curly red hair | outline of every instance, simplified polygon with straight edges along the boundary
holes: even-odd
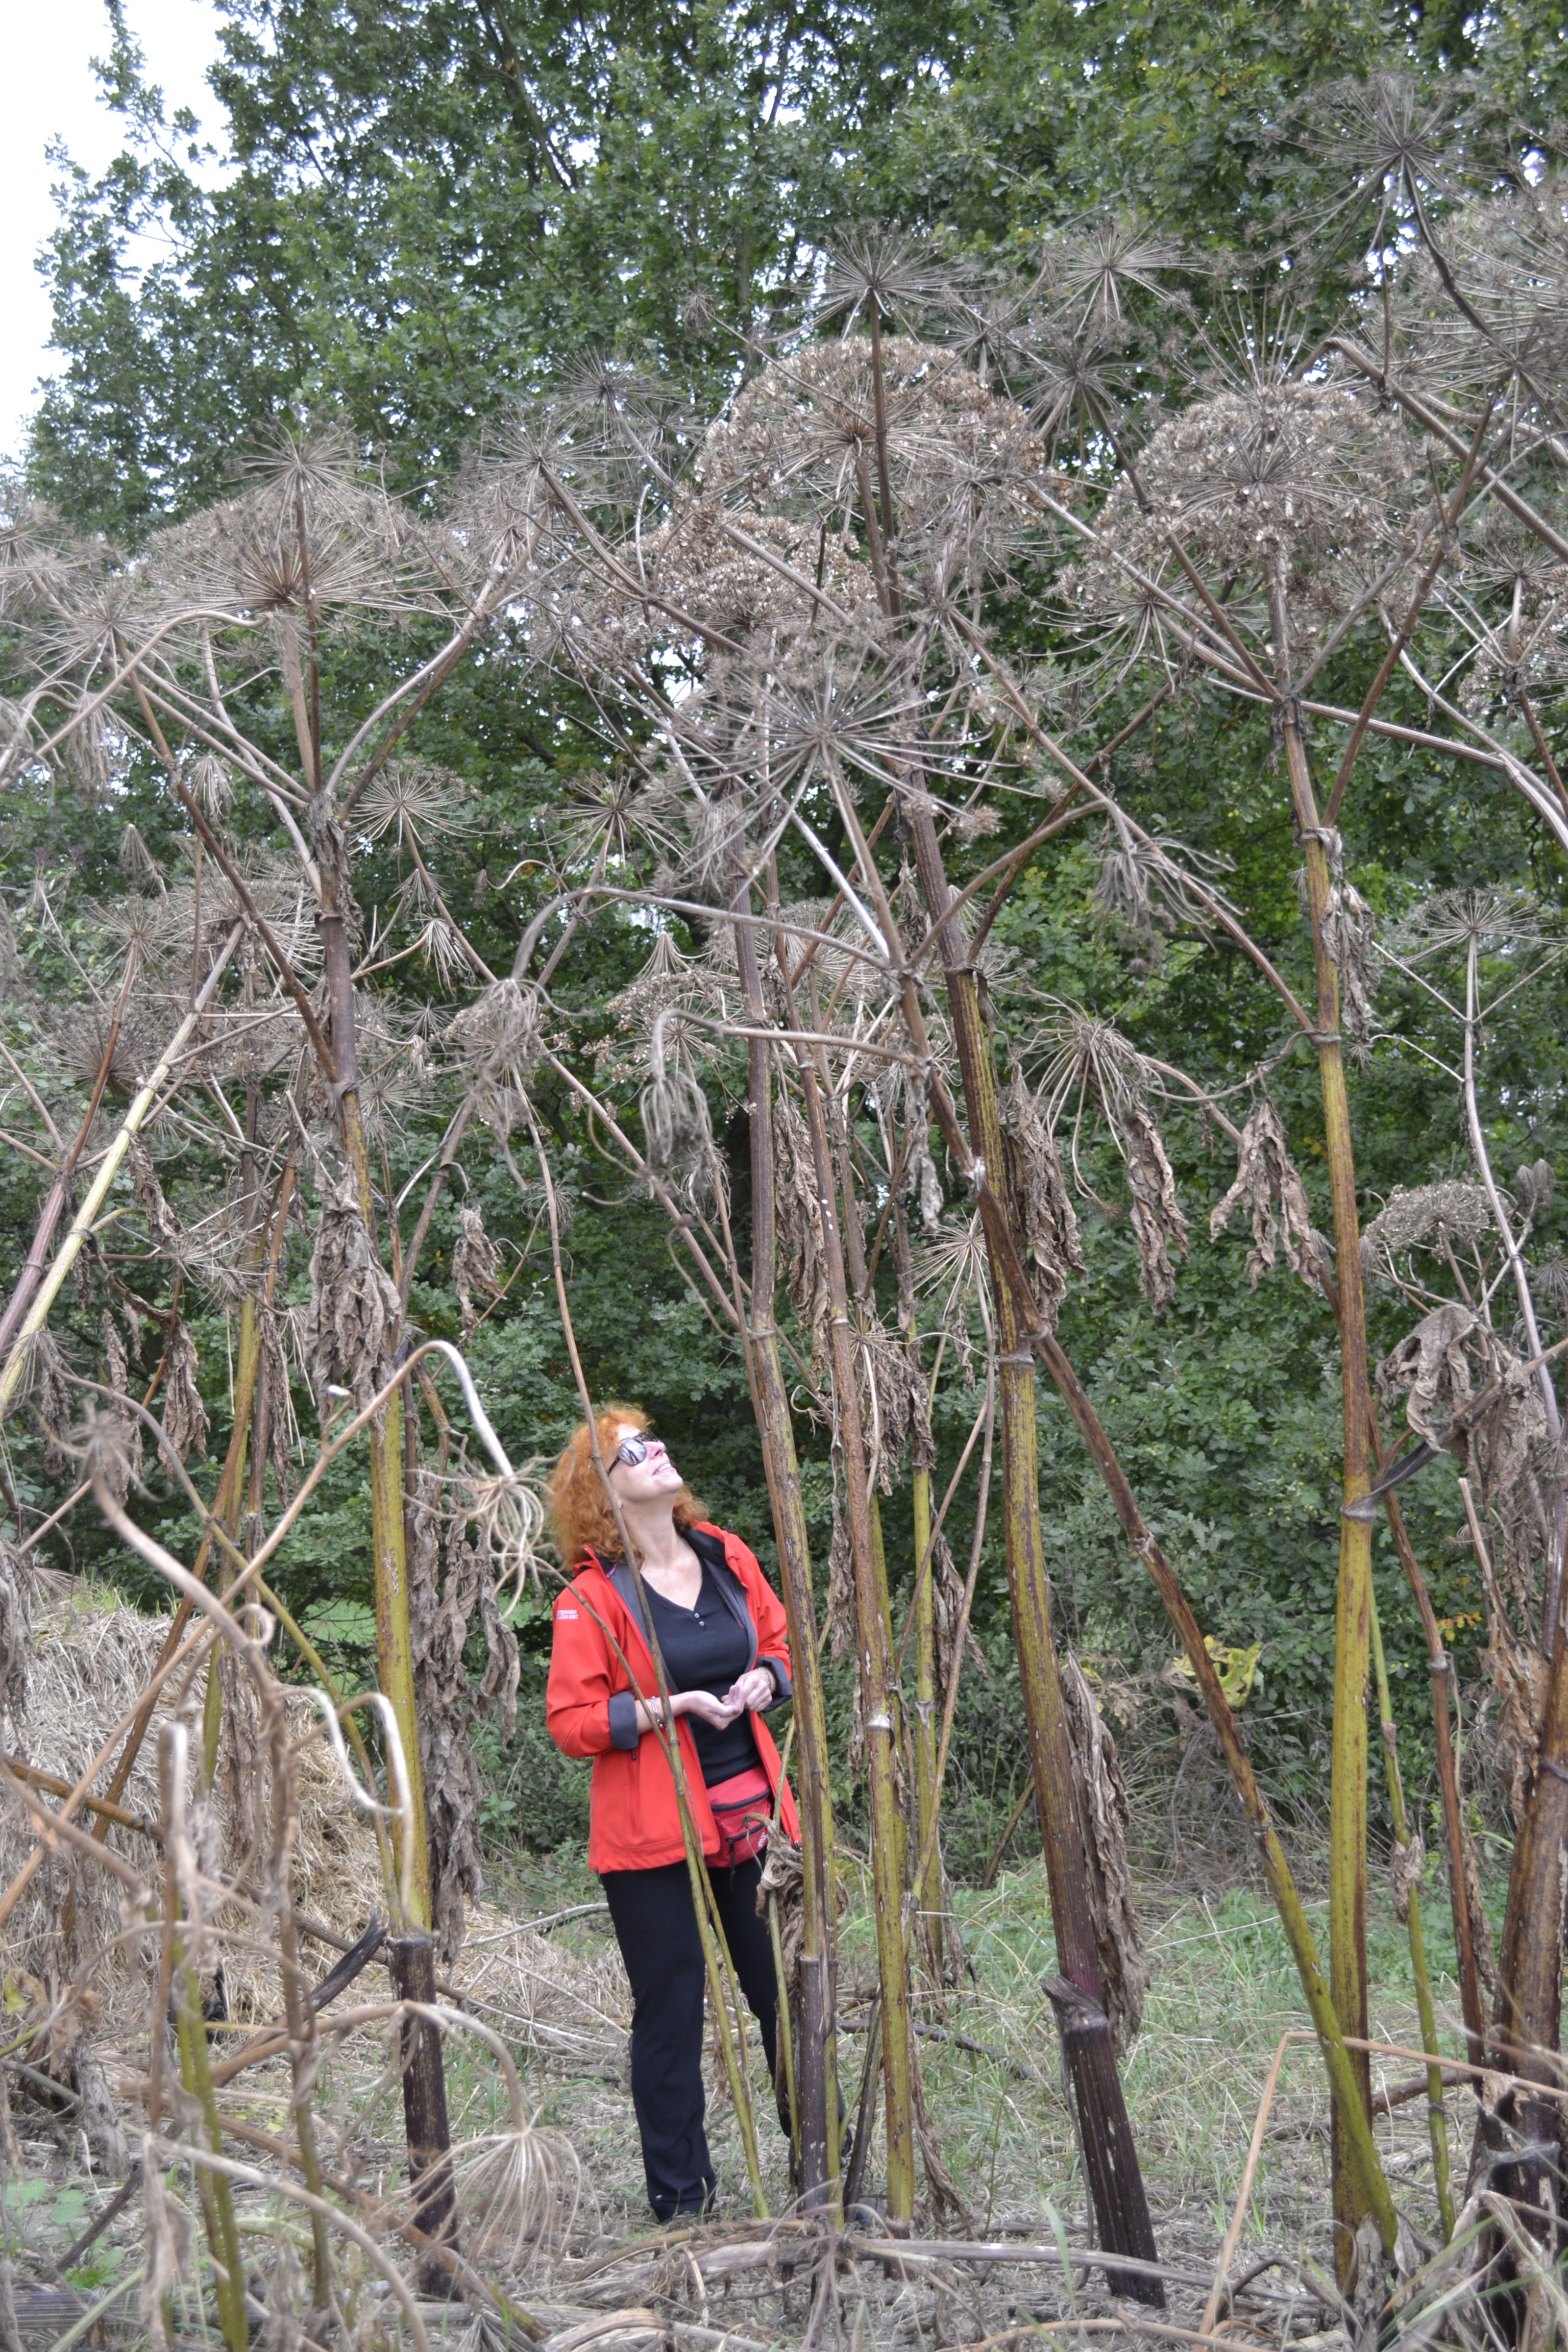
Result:
[[[579,1423],[558,1461],[547,1489],[547,1505],[563,1564],[569,1573],[582,1564],[589,1549],[605,1560],[619,1557],[620,1538],[594,1456],[589,1423]],[[613,1402],[596,1415],[594,1425],[602,1459],[608,1465],[626,1426],[644,1432],[649,1418],[639,1407]],[[706,1516],[699,1500],[684,1484],[673,1504],[675,1525],[685,1528]]]

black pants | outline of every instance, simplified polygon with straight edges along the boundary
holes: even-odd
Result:
[[[700,2210],[713,2196],[715,2179],[704,2129],[705,2097],[701,2074],[704,2037],[705,1970],[687,1863],[603,1874],[603,1885],[632,1990],[631,2089],[641,2140],[649,2203],[659,2221]],[[759,2025],[771,2075],[775,2066],[776,1981],[769,1930],[754,1910],[762,1863],[754,1859],[731,1869],[710,1869],[709,1876],[741,1990]]]

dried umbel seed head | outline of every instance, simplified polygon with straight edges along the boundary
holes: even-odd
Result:
[[[112,1391],[115,1401],[113,1413],[121,1432],[120,1457],[124,1475],[110,1487],[117,1502],[123,1504],[132,1484],[140,1480],[142,1456],[142,1428],[139,1419],[130,1412],[127,1390],[129,1369],[124,1345],[117,1323],[106,1310],[100,1318],[104,1348],[106,1385]]]
[[[1100,547],[1074,574],[1071,590],[1086,614],[1122,613],[1124,627],[1163,640],[1164,617],[1147,604],[1131,573],[1157,581],[1173,573],[1170,540],[1174,533],[1191,560],[1228,580],[1289,589],[1294,633],[1304,641],[1333,624],[1357,595],[1368,569],[1384,560],[1419,483],[1415,441],[1357,385],[1337,382],[1309,383],[1287,378],[1255,382],[1195,404],[1159,427],[1138,459],[1139,488],[1123,482],[1112,493],[1100,518]]]
[[[390,833],[398,846],[407,838],[418,843],[428,837],[460,835],[471,830],[467,788],[460,778],[449,771],[416,757],[390,761],[363,797],[356,813],[357,824],[373,839]]]
[[[1542,1261],[1534,1272],[1534,1285],[1538,1297],[1547,1305],[1554,1307],[1561,1313],[1568,1310],[1568,1259],[1560,1254],[1554,1254]]]
[[[1410,1190],[1396,1186],[1381,1212],[1364,1227],[1360,1240],[1363,1270],[1372,1276],[1385,1261],[1413,1248],[1426,1246],[1443,1253],[1449,1245],[1478,1247],[1494,1230],[1490,1201],[1481,1185],[1447,1181]]]
[[[46,1327],[31,1335],[23,1345],[21,1381],[15,1394],[27,1402],[44,1444],[45,1465],[52,1476],[63,1475],[68,1465],[73,1413],[73,1393],[68,1369],[57,1341]]]
[[[204,754],[191,765],[186,780],[190,790],[208,817],[220,819],[226,814],[233,798],[234,788],[231,773],[223,761],[210,754]]]
[[[559,2244],[576,2215],[582,2177],[577,2154],[564,2134],[528,2126],[488,2136],[456,2151],[457,2189],[465,2221],[465,2243],[472,2260],[489,2264],[504,2258],[514,2260],[520,2249]]]
[[[133,822],[127,822],[121,831],[117,860],[121,871],[133,881],[153,880],[161,886],[161,869]]]
[[[1226,867],[1228,861],[1165,838],[1152,838],[1133,831],[1122,812],[1112,804],[1099,845],[1097,875],[1092,902],[1097,914],[1122,921],[1156,961],[1162,950],[1158,935],[1184,923],[1203,929],[1212,919],[1210,878]]]
[[[487,988],[452,1019],[445,1031],[445,1045],[474,1078],[489,1077],[498,1085],[509,1077],[519,1087],[540,1052],[539,1001],[536,993],[508,976]]]
[[[1416,963],[1439,955],[1464,952],[1473,946],[1484,952],[1504,950],[1512,946],[1545,941],[1557,929],[1537,899],[1527,891],[1508,888],[1458,889],[1439,892],[1415,908],[1390,937],[1391,949],[1406,961]]]
[[[126,1151],[136,1201],[144,1219],[149,1241],[154,1250],[176,1255],[182,1239],[180,1225],[165,1200],[150,1155],[138,1139],[132,1138]]]

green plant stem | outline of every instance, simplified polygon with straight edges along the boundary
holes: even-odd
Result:
[[[1342,1500],[1360,1501],[1371,1484],[1372,1460],[1366,1338],[1353,1147],[1340,1023],[1338,975],[1326,939],[1331,878],[1298,708],[1289,698],[1280,708],[1284,749],[1296,829],[1302,845],[1317,986],[1316,1045],[1324,1118],[1324,1143],[1332,1203],[1339,1318],[1343,1441]],[[1340,1526],[1330,1805],[1330,1929],[1331,1991],[1342,2034],[1364,2040],[1368,2030],[1366,1947],[1368,1730],[1367,1708],[1372,1593],[1372,1525],[1366,1520],[1342,1515]],[[1360,2168],[1350,2158],[1350,2121],[1336,2092],[1333,2134],[1332,2192],[1341,2284],[1351,2279],[1356,2229],[1368,2210]],[[1276,658],[1282,674],[1288,674],[1290,639],[1283,586],[1276,581],[1269,598]],[[1364,2053],[1349,2053],[1360,2106],[1370,2118],[1370,2062]]]
[[[790,2002],[788,1999],[776,1895],[768,1895],[767,1916],[777,1986],[776,2029],[791,2123],[792,2154],[798,2172],[801,2154],[801,2109],[795,2066]]]
[[[1397,1755],[1396,1734],[1378,1613],[1374,1593],[1370,1619],[1371,1649],[1377,1693],[1385,1777],[1395,1839],[1400,1847],[1408,1847],[1410,1837]],[[1441,2068],[1434,2064],[1427,2069],[1428,2115],[1436,2188],[1445,2243],[1453,2238],[1455,2220]],[[1424,1947],[1418,1879],[1408,1890],[1407,1931],[1423,2048],[1436,2053],[1437,2028]]]
[[[986,1176],[992,1215],[984,1222],[996,1312],[1002,1434],[1004,1530],[1017,1656],[1060,1972],[1082,1999],[1079,2011],[1056,2005],[1102,2243],[1143,2262],[1158,2258],[1134,2138],[1105,2016],[1065,1707],[1054,1647],[1038,1493],[1035,1368],[1018,1298],[996,1251],[1004,1234],[1013,1245],[1015,1220]],[[961,925],[951,914],[951,891],[929,806],[913,800],[906,810],[921,889],[941,957],[972,1145],[963,1149],[963,1159],[1000,1176],[1005,1161],[991,1045]],[[892,914],[846,795],[838,803],[890,943],[898,938]],[[911,980],[902,982],[905,1025],[915,1051],[934,1073],[929,1040]],[[1123,2290],[1142,2301],[1164,2301],[1157,2283],[1128,2273]]]
[[[936,1650],[933,1567],[929,1556],[931,1549],[931,1469],[923,1465],[911,1472],[912,1541],[916,1562],[924,1564],[924,1573],[918,1569],[914,1596],[916,1659],[913,1736],[918,1853],[921,1862],[918,1892],[924,1930],[922,1940],[936,1984],[942,1979],[944,1910],[942,1858],[939,1840],[936,1766]]]
[[[1483,2063],[1485,2027],[1469,1905],[1465,1834],[1453,1738],[1451,1696],[1455,1683],[1452,1660],[1446,1649],[1436,1614],[1405,1526],[1396,1494],[1390,1490],[1384,1498],[1385,1512],[1409,1589],[1415,1602],[1427,1648],[1435,1750],[1444,1834],[1450,1907],[1468,2060],[1473,2066]],[[1371,1423],[1374,1461],[1380,1472],[1385,1460],[1374,1409]]]
[[[256,1297],[247,1287],[241,1303],[239,1332],[235,1361],[233,1434],[223,1476],[218,1515],[231,1542],[238,1534],[249,1433],[256,1403],[260,1355],[260,1335]],[[216,1771],[222,1717],[221,1650],[216,1650],[210,1662],[203,1710],[203,1785],[210,1791]]]
[[[405,1924],[426,1929],[431,1926],[431,1888],[413,1655],[404,1512],[402,1401],[395,1390],[369,1428],[370,1483],[379,1686],[391,1704],[403,1747],[412,1801],[412,1822],[406,1833],[401,1822],[394,1827],[395,1843],[408,1835],[413,1844],[411,1886],[414,1917]],[[341,1130],[344,1155],[354,1184],[361,1216],[374,1247],[376,1230],[375,1203],[357,1089],[353,986],[342,912],[323,907],[321,917],[324,959],[332,1009],[332,1051],[339,1071]]]
[[[884,2020],[882,2041],[886,2114],[888,2210],[890,2221],[905,2223],[913,2217],[913,2084],[904,1933],[903,1826],[897,1791],[898,1694],[892,1670],[890,1622],[884,1573],[880,1579],[833,1165],[816,1070],[806,1060],[800,1072],[824,1239],[823,1254],[829,1296],[829,1339],[838,1406],[857,1614],[858,1661],[865,1731],[870,1821],[873,1907]]]
[[[192,1571],[198,1580],[204,1580],[216,1530],[227,1525],[232,1497],[237,1494],[242,1473],[248,1419],[248,1405],[241,1412],[242,1398],[237,1380],[235,1424],[211,1510],[206,1517]],[[156,1697],[155,1691],[148,1695],[132,1724],[104,1794],[110,1803],[117,1802],[127,1786],[151,1722]],[[162,1668],[177,1649],[194,1612],[194,1603],[181,1598],[153,1670]],[[108,1836],[106,1820],[94,1831],[100,1838]]]
[[[1394,2252],[1398,2226],[1366,2112],[1352,2096],[1355,2076],[1303,1906],[1197,1620],[1157,1539],[1143,1519],[1124,1469],[1070,1360],[1048,1328],[1034,1296],[1016,1236],[934,1069],[930,1083],[931,1100],[948,1148],[976,1196],[994,1265],[1017,1306],[1021,1324],[1064,1399],[1110,1496],[1130,1547],[1148,1570],[1191,1666],[1247,1819],[1258,1840],[1265,1879],[1284,1927],[1334,2095],[1348,2116],[1350,2146],[1386,2252]]]
[[[196,2183],[215,2271],[219,2320],[229,2352],[247,2352],[248,2337],[242,2260],[234,2213],[231,2185],[226,2175],[204,2169]],[[206,2037],[195,1970],[181,1948],[175,1954],[180,1990],[175,2010],[183,2084],[199,2104],[208,2148],[215,2156],[222,2153],[221,2127],[212,2082]]]
[[[774,1307],[777,1282],[777,1228],[772,1108],[773,1076],[770,1047],[761,1036],[748,1041],[749,1110],[752,1183],[752,1276],[748,1311],[742,1318],[748,1370],[777,1545],[780,1584],[790,1639],[803,1874],[803,1966],[801,2090],[810,2087],[809,2110],[800,2117],[800,2191],[807,2204],[836,2192],[840,2172],[837,2048],[834,2030],[837,1901],[830,1762],[805,1504]],[[733,930],[742,991],[753,1026],[767,1022],[755,929],[749,920],[736,920]],[[737,903],[738,912],[749,913],[750,886]],[[819,1992],[814,2005],[804,1998],[808,1980]],[[781,1973],[779,1988],[781,2011],[788,2000]]]
[[[897,2223],[912,2219],[914,2193],[914,2084],[905,1927],[905,1825],[898,1796],[897,1769],[900,1715],[886,1574],[861,1414],[845,1237],[856,1212],[841,1215],[839,1187],[825,1102],[827,1089],[820,1049],[795,1048],[822,1232],[822,1257],[828,1297],[828,1338],[838,1419],[856,1612],[857,1662],[867,1761],[874,1923],[885,2030],[882,2038],[889,2217]],[[791,1027],[799,1028],[782,933],[775,933],[775,951]]]

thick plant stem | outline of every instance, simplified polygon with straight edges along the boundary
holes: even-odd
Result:
[[[1453,1739],[1451,1698],[1455,1676],[1434,1607],[1407,1532],[1396,1494],[1387,1492],[1384,1504],[1405,1578],[1419,1614],[1427,1648],[1435,1747],[1451,1915],[1468,2063],[1478,2067],[1483,2063],[1485,2034],[1479,1979],[1470,1914],[1464,1828]],[[1374,1412],[1372,1423],[1374,1458],[1380,1471],[1384,1458]]]
[[[1526,2084],[1562,2085],[1560,2060],[1563,1921],[1568,1907],[1568,1645],[1560,1624],[1552,1654],[1535,1764],[1521,1822],[1517,1824],[1498,1969],[1498,1986],[1490,2047],[1519,2084],[1504,2091],[1493,2108],[1483,2102],[1479,2137],[1492,2157],[1494,2184],[1515,2203],[1521,2221],[1554,2248],[1563,2206],[1559,2109],[1553,2100],[1530,2098]],[[1493,1593],[1497,1585],[1486,1538],[1468,1478],[1459,1481],[1479,1562]]]
[[[839,2179],[837,2082],[834,2029],[836,1889],[829,1754],[805,1514],[774,1307],[777,1280],[777,1236],[772,1113],[773,1074],[766,1040],[753,1036],[748,1045],[752,1201],[752,1283],[746,1329],[748,1368],[778,1551],[780,1586],[791,1646],[798,1809],[802,1826],[803,1903],[800,2050],[795,2072],[800,2195],[805,2206],[819,2203]],[[748,920],[734,925],[738,971],[752,1026],[767,1025],[754,927]],[[779,1984],[782,2025],[788,1995],[781,1971]]]
[[[1454,1748],[1450,1696],[1455,1676],[1437,1618],[1408,1533],[1396,1493],[1390,1487],[1381,1498],[1406,1581],[1416,1606],[1427,1648],[1435,1748],[1457,1965],[1469,2064],[1479,2067],[1484,2061],[1485,2032],[1469,1896],[1470,1881]],[[1368,1430],[1373,1465],[1381,1474],[1386,1463],[1376,1402],[1368,1388]],[[1339,1290],[1325,1268],[1320,1271],[1320,1282],[1337,1322],[1340,1313]],[[1372,1622],[1373,1637],[1380,1643],[1374,1594]]]
[[[260,1334],[255,1293],[247,1289],[242,1300],[234,1374],[234,1430],[222,1483],[222,1497],[216,1513],[231,1542],[237,1537],[246,1476],[247,1453],[256,1402],[260,1357]],[[222,1685],[219,1668],[221,1653],[216,1653],[209,1665],[203,1715],[203,1784],[210,1792],[216,1771],[222,1717]]]
[[[1374,1593],[1370,1622],[1371,1646],[1376,1685],[1385,1777],[1395,1841],[1402,1849],[1409,1847],[1410,1836],[1397,1755],[1396,1736],[1379,1620]],[[1436,2189],[1445,2243],[1453,2238],[1455,2218],[1450,2179],[1450,2167],[1441,2068],[1434,2064],[1427,2068],[1428,2117]],[[1423,2049],[1436,2053],[1436,2022],[1424,1948],[1418,1875],[1406,1889],[1407,1931]]]
[[[209,1518],[202,1536],[191,1571],[199,1581],[204,1579],[214,1538],[214,1524],[231,1533],[237,1523],[238,1499],[243,1483],[245,1458],[253,1409],[253,1394],[240,1380],[237,1365],[234,1426]],[[105,1791],[109,1802],[117,1802],[127,1785],[150,1725],[156,1694],[148,1696],[130,1730]],[[268,1275],[268,1294],[270,1298],[295,1178],[296,1163],[291,1152],[280,1181],[273,1221],[272,1265]],[[182,1597],[153,1670],[161,1669],[178,1648],[193,1612],[193,1603]],[[95,1836],[107,1837],[107,1822],[101,1822],[93,1829]]]
[[[1131,1549],[1147,1568],[1191,1666],[1243,1810],[1258,1841],[1264,1876],[1285,1928],[1333,2094],[1345,2105],[1351,2149],[1385,2251],[1393,2252],[1398,2226],[1367,2114],[1353,2095],[1355,2077],[1308,1919],[1199,1624],[1161,1547],[1144,1521],[1119,1458],[1066,1352],[1047,1328],[1033,1294],[1017,1240],[940,1081],[932,1076],[931,1103],[949,1150],[976,1193],[994,1265],[1016,1303],[1020,1322],[1066,1402],[1109,1493]]]
[[[1034,1342],[1069,1410],[1101,1475],[1131,1549],[1148,1569],[1193,1671],[1237,1791],[1256,1839],[1266,1882],[1287,1934],[1312,2022],[1319,2035],[1332,2093],[1350,2116],[1348,2143],[1386,2252],[1394,2251],[1396,2219],[1373,2139],[1369,2115],[1353,2096],[1356,2076],[1301,1901],[1200,1627],[1163,1551],[1143,1520],[1122,1466],[1069,1360],[1054,1337],[1041,1333]]]
[[[802,2015],[800,2028],[801,2196],[808,2204],[832,2193],[840,2175],[837,2059],[835,2032],[837,1885],[827,1737],[811,1578],[808,1536],[778,1334],[773,1326],[772,1303],[752,1285],[753,1397],[778,1548],[780,1581],[790,1638],[797,1764],[796,1785],[803,1845]],[[805,1971],[810,1969],[816,1991],[811,2002],[805,1999]],[[788,1997],[781,1976],[780,2003]]]
[[[1281,706],[1284,748],[1296,827],[1302,845],[1317,982],[1318,1027],[1316,1037],[1333,1217],[1339,1306],[1343,1442],[1342,1499],[1348,1505],[1365,1496],[1373,1475],[1366,1341],[1353,1149],[1339,1015],[1338,975],[1325,937],[1331,884],[1324,831],[1321,826],[1298,708],[1289,699]],[[1372,1584],[1372,1523],[1343,1515],[1340,1523],[1330,1804],[1330,1927],[1331,1990],[1342,2033],[1355,2040],[1367,2038],[1366,1882],[1368,1738],[1367,1708]],[[1348,2119],[1336,2092],[1333,2129],[1332,2187],[1337,2262],[1342,2284],[1350,2279],[1357,2228],[1368,2210],[1360,2169],[1351,2158]],[[1283,593],[1277,588],[1271,600],[1275,642],[1282,663],[1289,643]],[[1350,2053],[1362,2109],[1370,2116],[1370,2062],[1365,2053]]]
[[[429,2237],[443,2244],[458,2243],[457,2204],[440,2031],[428,2017],[405,2017],[399,2034],[406,2139],[416,2224]],[[418,2007],[433,2007],[437,1997],[433,1938],[422,1931],[388,1940],[388,1965],[397,1999]],[[438,2293],[446,2275],[438,2261],[427,2260],[421,2284]]]
[[[395,1391],[369,1431],[373,1551],[379,1685],[397,1720],[412,1795],[412,1899],[415,1916],[398,1923],[402,1929],[431,1927],[431,1892],[413,1659],[404,1514],[401,1396]],[[321,896],[320,915],[342,1152],[354,1185],[361,1217],[374,1244],[376,1229],[375,1204],[357,1086],[357,1049],[353,985],[343,908],[338,903],[335,861],[330,850],[319,857]],[[399,1823],[394,1838],[400,1843],[405,1833]]]
[[[183,2085],[200,2113],[209,2153],[222,2157],[222,2137],[197,1971],[178,1924],[183,1906],[175,1859],[175,1836],[165,1836],[163,1880],[164,1915],[156,2029],[161,2042],[169,2007],[173,2008]],[[204,2170],[196,2184],[214,2271],[220,2325],[230,2352],[247,2352],[248,2337],[243,2269],[229,2182],[222,2175]],[[185,1745],[183,1733],[166,1738],[159,1765],[163,1818],[172,1830],[184,1827]]]
[[[914,1582],[910,1600],[915,1642],[915,1690],[911,1732],[918,1864],[915,1887],[921,1927],[920,1942],[933,1986],[941,1987],[945,1967],[943,1875],[939,1837],[936,1760],[937,1661],[931,1484],[933,1452],[928,1412],[918,1417],[911,1443],[910,1482]],[[915,1307],[913,1263],[903,1202],[892,1202],[893,1241],[900,1316],[910,1364],[910,1378],[918,1394],[927,1393]]]
[[[1051,1631],[1049,1591],[1039,1509],[1034,1362],[1013,1287],[996,1261],[991,1222],[986,1222],[996,1307],[1002,1433],[1004,1528],[1016,1643],[1060,1973],[1078,1999],[1057,2004],[1101,2244],[1146,2263],[1157,2260],[1157,2247],[1103,2003],[1070,1744]],[[921,891],[937,936],[960,1066],[973,1158],[999,1178],[1005,1160],[991,1049],[961,928],[949,912],[951,894],[931,816],[918,807],[908,814]],[[1158,2280],[1125,2273],[1117,2289],[1141,2301],[1164,2302]],[[992,1181],[993,1203],[1011,1228],[1011,1212],[997,1201]]]
[[[936,1767],[936,1653],[933,1571],[928,1557],[931,1548],[931,1469],[923,1465],[911,1472],[912,1538],[917,1573],[914,1595],[916,1662],[913,1737],[918,1853],[921,1866],[917,1893],[923,1924],[922,1946],[927,1954],[934,1982],[942,1983],[944,1961],[944,1912],[942,1858],[939,1841]],[[923,1575],[918,1571],[921,1562],[927,1562]]]
[[[248,2335],[242,2263],[230,2182],[221,2172],[201,2168],[197,2188],[216,2275],[215,2284],[219,2321],[229,2352],[247,2352]],[[222,2137],[196,1972],[177,1943],[174,1966],[180,1985],[174,2007],[183,2084],[200,2108],[207,2147],[214,2156],[222,2154]]]
[[[888,2211],[890,2221],[906,2223],[913,2217],[913,2090],[903,1914],[903,1838],[896,1780],[898,1705],[885,1584],[879,1588],[877,1553],[843,1250],[827,1128],[815,1069],[806,1062],[800,1072],[824,1237],[824,1256],[830,1302],[830,1342],[838,1406],[857,1611],[857,1648],[864,1717],[870,1819],[873,1903],[884,2024],[882,2042],[886,2115]]]

